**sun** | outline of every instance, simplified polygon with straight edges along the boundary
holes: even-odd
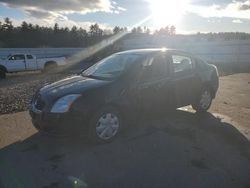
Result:
[[[187,9],[187,5],[188,5],[187,1],[163,0],[149,0],[152,17],[154,24],[157,27],[164,27],[168,25],[174,25],[178,24],[184,15]]]

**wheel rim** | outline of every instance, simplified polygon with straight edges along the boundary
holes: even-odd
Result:
[[[119,119],[115,114],[111,113],[104,113],[99,119],[96,126],[96,133],[99,138],[106,140],[110,139],[116,135],[118,131],[119,127]]]
[[[209,91],[205,90],[202,94],[201,97],[200,104],[203,109],[207,109],[210,105],[212,99],[211,94]]]

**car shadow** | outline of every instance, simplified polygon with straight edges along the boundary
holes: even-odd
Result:
[[[41,133],[37,133],[27,139],[10,145],[0,150],[0,187],[40,187],[44,188],[71,187],[246,187],[250,186],[249,176],[250,172],[250,144],[248,139],[230,122],[223,120],[223,116],[215,115],[208,113],[201,115],[185,111],[177,110],[166,115],[136,121],[129,125],[120,137],[111,143],[98,145],[89,143],[84,137],[64,138],[52,137]]]

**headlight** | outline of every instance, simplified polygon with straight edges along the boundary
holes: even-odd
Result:
[[[82,95],[78,94],[69,94],[71,95],[67,95],[60,98],[56,101],[51,110],[52,113],[63,113],[67,112],[74,101]]]

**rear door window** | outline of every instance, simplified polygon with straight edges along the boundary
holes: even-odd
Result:
[[[186,56],[182,55],[172,55],[172,58],[173,70],[175,74],[180,74],[192,72],[193,66],[194,66],[192,61],[191,57]]]
[[[33,56],[31,55],[27,55],[27,59],[33,59]]]

